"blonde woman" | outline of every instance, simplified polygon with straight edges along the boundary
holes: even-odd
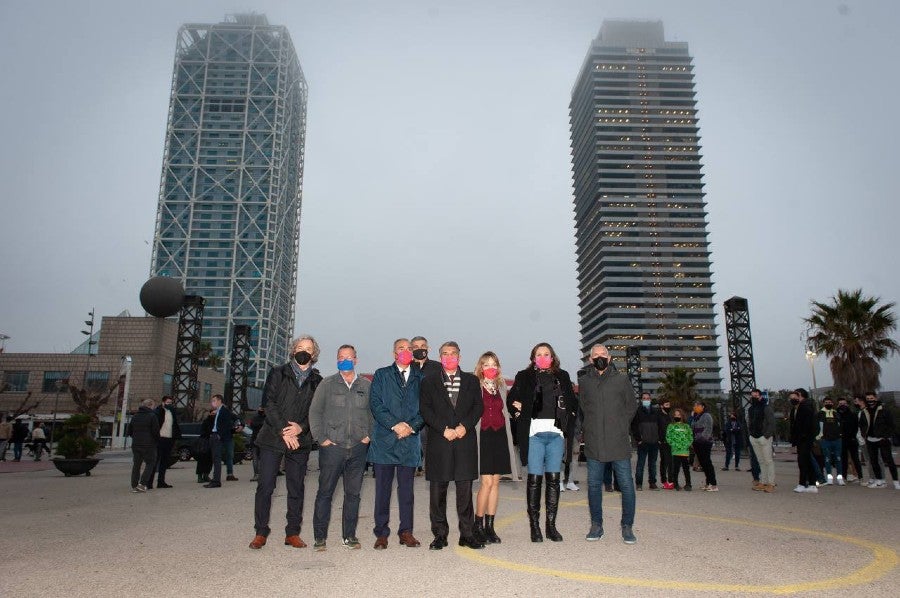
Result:
[[[479,427],[479,456],[480,486],[476,498],[475,537],[483,543],[501,543],[494,529],[494,521],[497,510],[499,497],[499,486],[501,475],[511,474],[511,462],[506,422],[508,418],[504,403],[506,389],[497,355],[492,352],[486,352],[479,359],[473,372],[480,382],[481,394],[484,408]]]

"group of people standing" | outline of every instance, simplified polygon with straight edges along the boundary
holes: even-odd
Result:
[[[532,349],[527,367],[516,374],[513,386],[507,390],[498,356],[490,351],[479,356],[471,373],[460,368],[460,346],[452,340],[441,344],[437,360],[428,359],[428,341],[422,337],[396,339],[393,345],[393,364],[377,369],[370,382],[356,373],[356,348],[345,343],[336,354],[337,373],[324,379],[315,367],[321,350],[313,336],[302,336],[291,343],[291,362],[270,370],[263,393],[264,419],[258,434],[259,466],[255,505],[255,534],[249,548],[262,549],[270,534],[271,499],[282,458],[288,496],[284,544],[299,548],[307,546],[300,537],[305,473],[314,438],[319,446],[319,483],[313,514],[314,549],[326,551],[333,496],[339,480],[344,486],[341,545],[354,550],[362,547],[357,535],[361,485],[367,461],[373,464],[375,483],[373,536],[376,551],[388,548],[391,535],[390,506],[396,479],[398,511],[397,542],[412,549],[421,545],[413,534],[414,478],[425,454],[428,458],[424,476],[429,483],[429,510],[432,536],[431,551],[446,548],[450,531],[446,513],[449,484],[454,482],[460,546],[476,549],[501,541],[493,525],[498,506],[500,478],[515,467],[513,441],[515,435],[522,464],[528,469],[526,491],[527,509],[532,542],[563,540],[556,526],[565,446],[564,433],[575,419],[580,404],[583,414],[591,519],[587,540],[598,540],[603,536],[602,498],[604,469],[616,469],[622,482],[622,538],[632,544],[635,501],[630,466],[629,428],[636,406],[630,382],[611,365],[608,349],[600,344],[592,348],[590,365],[579,371],[580,401],[576,398],[571,380],[549,343],[540,343]],[[545,517],[543,531],[540,524],[542,487]],[[472,492],[474,480],[481,482],[473,505]]]

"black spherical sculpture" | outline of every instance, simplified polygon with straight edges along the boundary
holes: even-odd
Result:
[[[175,315],[183,305],[185,294],[182,284],[179,280],[162,276],[150,278],[142,287],[140,293],[140,302],[144,309],[153,316],[163,318]]]

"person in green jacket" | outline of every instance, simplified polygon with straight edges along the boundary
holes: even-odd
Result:
[[[663,487],[669,489],[681,490],[678,481],[678,473],[679,467],[683,470],[685,478],[684,490],[688,491],[692,490],[689,460],[690,448],[693,442],[693,435],[690,425],[684,422],[684,412],[680,409],[674,409],[673,414],[673,421],[666,427],[666,442],[671,446],[672,458],[670,475],[668,484]]]

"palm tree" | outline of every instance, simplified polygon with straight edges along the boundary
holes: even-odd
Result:
[[[895,303],[880,304],[880,298],[863,296],[861,289],[847,291],[839,289],[836,296],[831,298],[831,303],[812,301],[812,315],[804,320],[808,328],[807,336],[810,347],[830,358],[830,369],[836,386],[855,395],[861,395],[869,391],[876,391],[880,386],[881,367],[879,362],[900,350],[900,345],[889,336],[897,327],[893,310]]]
[[[217,370],[222,366],[222,359],[218,354],[214,352],[211,343],[208,341],[201,341],[195,352],[199,363],[199,365]]]
[[[659,394],[661,399],[671,401],[673,405],[682,408],[687,408],[697,397],[696,389],[697,383],[694,372],[682,367],[676,367],[664,373],[664,377],[660,380]]]

